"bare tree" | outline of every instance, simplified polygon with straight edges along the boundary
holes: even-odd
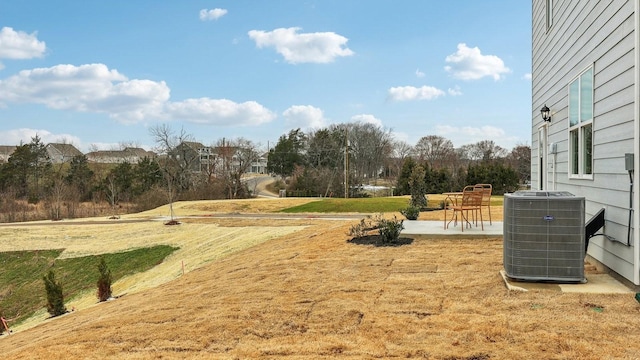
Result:
[[[88,148],[89,152],[95,152],[100,150],[99,146],[97,144],[93,143],[91,143]]]
[[[481,154],[481,161],[488,161],[505,158],[508,153],[505,149],[497,145],[491,140],[484,140],[474,144],[477,153]]]
[[[117,184],[114,174],[109,174],[105,180],[105,193],[108,200],[112,208],[113,218],[118,218],[116,207],[119,200],[120,190]]]
[[[405,141],[399,140],[395,140],[390,143],[391,151],[390,155],[385,158],[385,165],[389,170],[389,174],[386,176],[396,177],[400,174],[404,161],[413,151],[413,147]]]
[[[457,148],[458,157],[463,160],[468,162],[469,161],[478,161],[482,159],[482,154],[474,145],[470,144],[465,144],[467,145],[462,145],[458,150]]]
[[[491,140],[484,140],[478,142],[474,144],[470,144],[462,146],[459,150],[462,157],[470,161],[480,161],[485,162],[505,158],[508,153],[505,149],[497,145]]]
[[[429,135],[421,138],[416,144],[414,149],[418,159],[422,162],[427,162],[431,168],[439,169],[450,163],[455,154],[455,150],[452,142],[449,140],[443,137],[435,135]]]
[[[180,191],[187,188],[190,181],[190,176],[193,169],[193,165],[196,160],[189,150],[187,143],[192,141],[192,136],[186,133],[183,128],[176,134],[167,124],[162,124],[151,128],[150,132],[156,144],[156,152],[161,155],[159,163],[165,182],[171,220],[174,221],[173,203]]]
[[[344,125],[334,125],[327,128],[319,129],[307,134],[306,151],[302,152],[305,159],[304,164],[310,169],[310,173],[313,174],[319,189],[324,189],[323,191],[317,190],[318,194],[324,192],[325,196],[330,196],[335,193],[338,193],[337,188],[341,182],[337,181],[344,172],[345,140],[345,135]]]
[[[65,203],[67,204],[67,216],[71,217],[79,203],[79,198],[74,192],[70,190],[69,183],[65,179],[65,169],[68,163],[72,161],[74,157],[78,155],[77,150],[73,143],[65,137],[57,139],[55,144],[46,145],[53,147],[56,157],[59,156],[59,161],[51,156],[52,170],[51,178],[48,195],[47,194],[50,217],[54,220],[58,220],[62,218],[62,208]]]
[[[62,219],[62,208],[65,201],[69,192],[69,187],[67,183],[61,174],[55,174],[53,177],[51,186],[50,187],[48,195],[48,200],[47,204],[49,209],[49,213],[52,220],[58,220]]]
[[[350,171],[354,173],[357,181],[363,181],[363,179],[372,179],[376,180],[384,166],[384,161],[392,151],[390,145],[392,140],[390,131],[386,131],[380,127],[370,123],[365,123],[357,122],[355,123],[347,124],[348,128],[350,163]]]
[[[242,181],[243,176],[250,170],[252,163],[256,162],[259,158],[258,146],[251,141],[243,138],[233,139],[229,140],[224,138],[219,140],[216,146],[216,151],[219,163],[217,164],[216,173],[218,179],[222,180],[227,191],[227,198],[234,199],[240,197],[248,196]]]
[[[520,183],[524,183],[528,180],[530,180],[531,174],[531,149],[529,145],[520,144],[513,148],[509,155],[507,157],[507,161],[510,166],[517,171],[519,177]]]

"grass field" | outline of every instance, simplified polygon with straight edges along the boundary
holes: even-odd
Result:
[[[117,300],[83,308],[71,314],[42,322],[8,336],[0,336],[0,346],[6,359],[67,359],[71,358],[110,359],[406,359],[640,359],[640,343],[633,341],[640,324],[640,306],[630,294],[583,294],[536,290],[525,293],[507,291],[499,274],[502,264],[502,239],[435,239],[418,235],[402,246],[359,245],[349,242],[348,229],[355,221],[307,219],[215,219],[206,215],[243,207],[245,213],[275,211],[316,200],[281,200],[255,201],[255,210],[248,203],[180,203],[179,213],[201,216],[186,220],[180,227],[151,227],[138,230],[131,239],[146,242],[155,237],[168,246],[169,240],[182,234],[201,238],[200,242],[176,241],[181,249],[168,256],[165,263],[179,264],[177,253],[188,247],[201,254],[207,246],[235,237],[245,239],[281,227],[289,230],[203,263],[185,274],[143,289],[127,292]],[[144,215],[137,214],[130,217],[159,216],[166,210],[160,209]],[[433,211],[420,215],[436,220],[441,212]],[[78,245],[70,254],[81,254],[84,248]],[[494,219],[501,220],[497,204]],[[103,244],[100,251],[113,245]]]
[[[11,318],[14,324],[18,325],[38,311],[46,304],[46,297],[42,277],[51,269],[56,275],[56,280],[63,284],[63,294],[66,300],[70,300],[83,293],[96,291],[96,283],[99,275],[98,268],[99,256],[88,256],[73,258],[60,258],[62,249],[54,250],[40,250],[5,252],[0,253],[0,263],[2,267],[0,274],[0,308],[7,318]],[[112,280],[116,281],[128,275],[146,271],[162,262],[164,258],[177,249],[166,245],[159,246],[103,255],[106,263],[111,272]]]
[[[319,200],[281,210],[282,212],[289,213],[321,212],[322,213],[328,212],[339,213],[361,213],[384,212],[397,212],[408,206],[408,199],[404,197],[391,197],[387,198],[358,198],[354,199],[330,198]]]
[[[165,226],[161,221],[122,222],[116,221],[105,223],[96,219],[76,219],[68,222],[4,225],[0,227],[0,253],[8,263],[12,257],[19,256],[24,258],[12,262],[14,269],[0,276],[0,311],[5,318],[12,319],[12,328],[17,331],[38,325],[49,316],[45,309],[43,275],[51,268],[60,273],[55,277],[62,283],[68,309],[83,309],[96,304],[95,283],[98,257],[105,256],[115,277],[113,285],[114,296],[119,296],[155,287],[218,259],[261,242],[296,231],[303,226],[259,226],[248,228],[238,227],[230,228],[207,222],[194,221],[177,226]]]

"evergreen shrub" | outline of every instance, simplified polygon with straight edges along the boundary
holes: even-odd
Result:
[[[102,257],[98,265],[99,277],[97,283],[97,295],[99,302],[107,301],[112,295],[112,290],[111,286],[112,282],[112,278],[111,273],[105,261]]]
[[[55,317],[63,314],[67,312],[66,308],[64,305],[63,289],[61,284],[55,280],[55,274],[53,270],[49,270],[48,274],[43,277],[46,292],[47,296],[47,310],[52,317]]]

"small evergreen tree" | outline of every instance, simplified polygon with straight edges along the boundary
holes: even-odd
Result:
[[[452,178],[451,174],[449,170],[444,168],[435,169],[425,164],[425,193],[430,194],[434,194],[453,191],[455,188],[452,183]]]
[[[53,270],[49,270],[48,274],[43,277],[45,288],[47,295],[47,310],[52,317],[55,317],[63,314],[67,312],[66,308],[64,304],[63,292],[61,284],[55,280],[55,275]]]
[[[410,157],[409,157],[404,160],[401,171],[398,178],[395,191],[395,195],[406,195],[410,194],[410,188],[409,183],[412,171],[415,166],[417,166],[416,162]]]
[[[414,167],[411,173],[409,180],[409,186],[411,195],[410,206],[415,207],[422,209],[427,207],[427,199],[425,195],[426,191],[425,180],[425,170],[422,164]]]
[[[111,273],[103,257],[98,264],[98,270],[100,275],[97,282],[97,295],[99,302],[107,301],[112,295],[112,287],[111,289],[112,280]]]

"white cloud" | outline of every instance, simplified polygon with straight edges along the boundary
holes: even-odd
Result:
[[[288,126],[295,128],[307,129],[311,128],[312,129],[324,127],[328,121],[324,117],[323,112],[321,109],[308,105],[295,105],[282,112]]]
[[[258,30],[252,30],[248,32],[249,37],[254,40],[258,48],[269,47],[274,47],[278,53],[282,55],[288,63],[294,64],[301,63],[329,63],[334,61],[336,57],[350,56],[355,53],[346,46],[347,38],[332,32],[298,33],[301,28],[295,27],[290,28],[279,28],[269,32]]]
[[[0,59],[29,59],[43,56],[46,50],[46,43],[38,40],[35,32],[30,34],[20,31],[16,31],[10,27],[3,27],[0,31]],[[4,69],[5,67],[0,61],[0,70]]]
[[[466,126],[460,127],[445,125],[437,125],[435,129],[436,134],[449,139],[458,147],[463,145],[474,144],[480,141],[487,140],[492,140],[497,144],[501,144],[501,146],[514,146],[517,141],[517,137],[508,137],[503,129],[488,125],[479,127]]]
[[[13,145],[26,144],[31,142],[32,138],[38,136],[43,144],[54,143],[64,143],[71,144],[84,153],[97,150],[114,150],[123,148],[123,143],[110,143],[98,142],[86,143],[82,142],[80,138],[76,136],[64,133],[58,134],[51,133],[50,131],[43,129],[20,128],[4,131],[0,131],[0,145]],[[149,150],[153,148],[150,146],[135,144],[136,147],[141,147]]]
[[[78,146],[82,143],[79,138],[75,136],[67,134],[54,134],[49,131],[41,129],[21,128],[3,131],[0,131],[0,144],[5,145],[19,145],[20,143],[25,144],[29,143],[36,135],[41,139],[41,142],[45,144],[53,142],[64,142]]]
[[[447,91],[450,96],[459,96],[463,94],[459,86],[455,86],[454,88],[449,88]]]
[[[425,73],[421,71],[419,70],[421,69],[416,69],[415,73],[416,77],[421,78],[423,78],[425,75]]]
[[[29,59],[43,56],[46,49],[46,43],[37,39],[36,33],[28,34],[21,31],[16,31],[10,27],[3,27],[0,31],[0,58],[9,59]]]
[[[351,121],[356,122],[369,123],[381,128],[383,125],[381,120],[376,118],[375,116],[368,114],[358,114],[360,115],[355,115],[351,117]]]
[[[112,117],[123,122],[134,122],[143,120],[148,117],[158,116],[162,110],[162,106],[169,98],[169,89],[164,82],[157,82],[149,80],[129,80],[116,70],[111,70],[102,64],[88,64],[79,66],[69,65],[58,65],[48,68],[38,68],[31,70],[24,70],[15,75],[0,81],[0,102],[35,103],[43,104],[51,109],[106,113]]]
[[[532,74],[530,73],[525,74],[523,75],[523,79],[530,81],[532,80]]]
[[[207,21],[216,20],[227,14],[228,11],[226,9],[216,8],[214,9],[204,9],[200,10],[199,15],[200,20],[203,21]]]
[[[402,87],[393,87],[388,90],[389,98],[395,101],[427,100],[432,100],[445,95],[445,92],[441,90],[434,87],[428,86],[423,86],[419,88],[411,86],[404,86]]]
[[[506,67],[502,59],[494,55],[483,55],[478,47],[470,48],[464,43],[460,43],[457,47],[457,52],[446,57],[445,61],[451,65],[445,66],[445,70],[452,73],[455,78],[466,80],[477,80],[487,76],[492,78],[497,81],[501,79],[503,74],[510,73],[510,69]]]
[[[277,115],[255,101],[249,101],[241,103],[237,103],[226,99],[220,99],[200,98],[198,99],[188,99],[184,101],[168,103],[166,106],[166,110],[169,116],[174,119],[181,119],[195,123],[214,125],[243,126],[254,126],[266,123],[272,121]]]
[[[277,116],[258,103],[253,101],[238,103],[229,100],[204,98],[170,102],[170,89],[163,80],[159,82],[145,79],[136,79],[130,80],[116,70],[109,70],[105,64],[90,64],[81,66],[67,65],[59,65],[49,68],[41,68],[22,71],[16,75],[0,81],[0,106],[9,103],[31,103],[42,104],[53,109],[85,112],[104,113],[121,123],[133,123],[151,120],[165,120],[180,119],[196,123],[218,125],[258,125],[272,120]]]

